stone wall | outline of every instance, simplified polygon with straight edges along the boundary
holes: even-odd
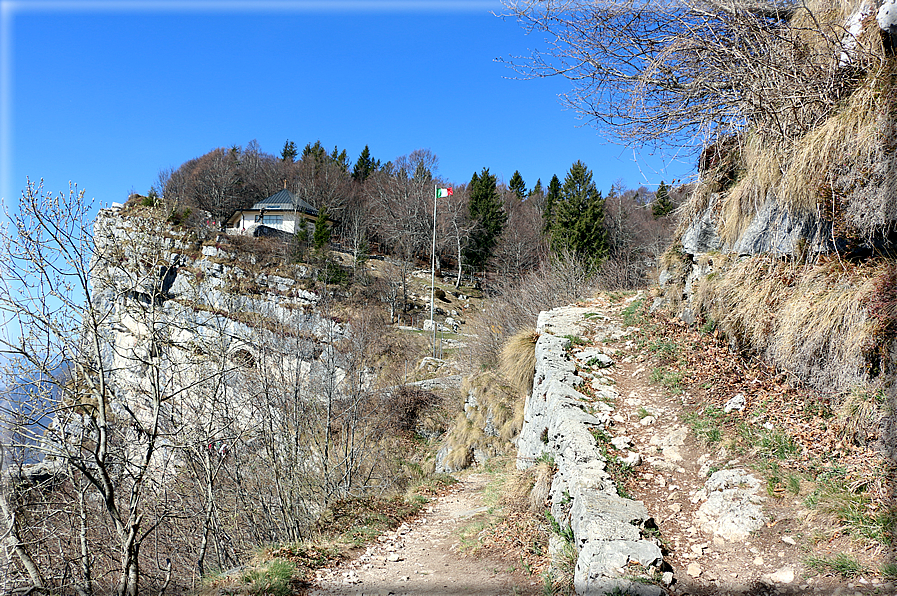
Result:
[[[598,341],[608,336],[623,337],[623,330],[611,324],[599,313],[590,313],[588,308],[564,307],[540,314],[537,327],[540,335],[536,345],[536,367],[533,390],[526,403],[523,427],[518,440],[517,468],[525,469],[541,459],[553,460],[556,470],[550,490],[551,514],[561,528],[570,528],[578,555],[574,578],[577,594],[603,594],[617,591],[636,595],[658,595],[664,593],[660,586],[638,580],[653,579],[666,570],[659,542],[651,536],[651,529],[656,527],[643,503],[619,496],[615,483],[607,471],[605,458],[593,433],[606,431],[613,415],[613,403],[619,395],[599,370],[614,363],[608,356],[596,348],[575,350],[574,340],[587,332]],[[579,390],[586,384],[591,386],[590,397]]]

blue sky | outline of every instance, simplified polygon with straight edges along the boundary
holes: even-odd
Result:
[[[218,147],[243,146],[255,138],[267,153],[278,154],[288,138],[301,147],[320,138],[325,147],[346,149],[352,164],[366,144],[375,158],[386,161],[420,148],[431,149],[440,159],[439,175],[455,183],[468,182],[472,173],[488,167],[506,183],[517,169],[530,188],[539,177],[546,185],[552,174],[563,176],[574,160],[581,159],[593,170],[600,189],[620,179],[633,188],[689,175],[693,164],[610,144],[556,98],[570,86],[564,79],[521,81],[495,59],[546,47],[540,34],[527,36],[516,22],[491,15],[502,10],[500,1],[258,0],[254,2],[210,0],[0,1],[0,86],[0,194],[8,206],[16,201],[28,177],[45,180],[45,190],[64,191],[71,180],[99,203],[123,202],[132,189],[145,194],[161,168],[178,165]]]

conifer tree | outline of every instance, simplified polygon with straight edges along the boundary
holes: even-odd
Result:
[[[282,150],[281,159],[285,162],[293,163],[298,155],[298,153],[296,145],[293,141],[287,140]]]
[[[319,211],[318,216],[316,220],[313,238],[313,242],[315,249],[320,250],[330,241],[331,232],[328,218],[327,207],[323,206]]]
[[[320,140],[317,140],[314,145],[308,143],[303,150],[302,154],[302,158],[311,157],[320,162],[325,160],[327,157],[327,152],[323,147]]]
[[[541,198],[544,193],[544,190],[542,186],[541,179],[537,179],[537,181],[532,190],[528,193],[527,197],[537,197]]]
[[[517,198],[521,201],[525,199],[527,193],[525,183],[519,171],[515,171],[510,180],[508,188],[516,194]]]
[[[592,179],[592,174],[582,161],[577,161],[571,167],[563,183],[558,201],[554,204],[554,215],[550,235],[550,242],[555,251],[569,250],[584,258],[591,266],[597,266],[606,255],[608,247],[607,232],[604,225],[604,199]]]
[[[672,212],[674,207],[669,195],[669,188],[662,180],[656,192],[654,200],[651,205],[653,216],[655,220],[667,215]]]
[[[543,233],[550,236],[554,221],[555,215],[554,211],[560,196],[561,185],[557,175],[553,175],[548,187],[543,206]]]
[[[478,270],[483,270],[492,254],[494,248],[507,220],[497,188],[496,177],[490,174],[488,168],[483,168],[481,174],[474,173],[468,187],[469,197],[469,210],[470,218],[475,224],[467,246],[465,260]]]
[[[379,162],[371,159],[369,147],[366,144],[353,168],[352,177],[355,181],[360,183],[365,181],[371,174],[379,168]]]

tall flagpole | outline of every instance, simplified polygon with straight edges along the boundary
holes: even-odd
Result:
[[[433,226],[433,234],[431,258],[431,308],[430,319],[433,332],[433,356],[436,357],[436,325],[434,320],[435,300],[435,259],[436,237],[436,215],[438,192],[438,185],[434,185],[434,203]]]

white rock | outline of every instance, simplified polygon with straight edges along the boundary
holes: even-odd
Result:
[[[610,441],[613,446],[617,449],[622,451],[626,449],[632,442],[631,437],[627,436],[617,436]]]
[[[786,566],[773,573],[764,575],[763,578],[775,583],[782,584],[788,584],[792,582],[795,576],[793,567]]]
[[[699,564],[695,563],[690,563],[687,568],[687,572],[691,577],[696,578],[700,576],[703,570]]]
[[[739,393],[726,402],[724,408],[724,412],[729,413],[734,410],[743,411],[746,405],[745,397],[743,393]]]
[[[790,545],[796,545],[796,542],[792,537],[788,536],[782,536],[782,541]]]

